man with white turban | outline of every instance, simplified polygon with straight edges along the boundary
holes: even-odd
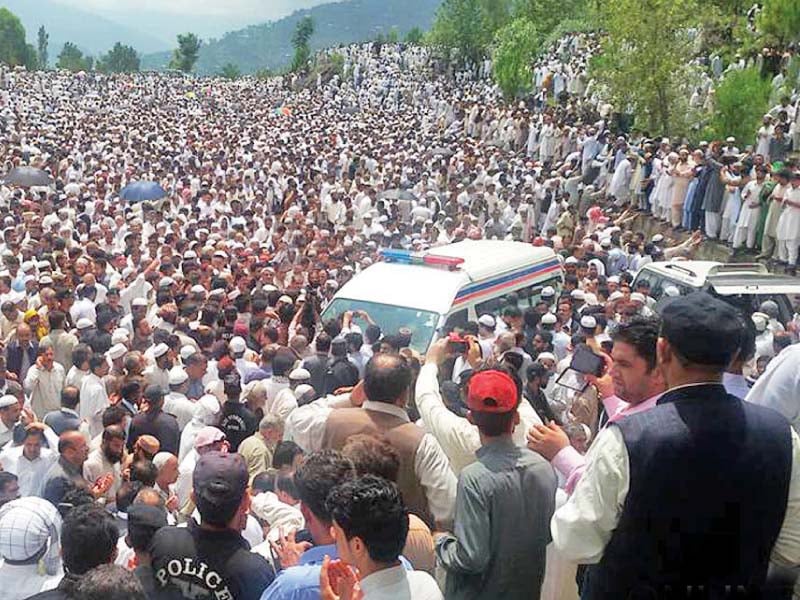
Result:
[[[0,569],[0,595],[6,600],[21,600],[43,591],[55,588],[63,575],[60,556],[60,544],[61,518],[56,508],[48,501],[35,497],[25,497],[10,502],[0,507],[0,556],[5,560]]]

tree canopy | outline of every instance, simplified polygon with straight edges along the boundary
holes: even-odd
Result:
[[[652,131],[685,133],[687,124],[685,120],[688,114],[689,84],[692,78],[690,63],[692,55],[689,31],[700,8],[695,0],[617,0],[603,3],[599,9],[603,28],[607,32],[602,47],[602,55],[595,60],[594,74],[607,89],[612,102],[619,111],[633,113],[637,118],[637,125]]]
[[[37,54],[35,48],[26,42],[26,32],[19,18],[6,8],[0,8],[0,61],[11,66],[24,66],[30,69],[37,68]]]
[[[495,79],[506,97],[513,98],[531,90],[532,86],[532,77],[531,64],[540,50],[541,36],[533,23],[527,18],[521,17],[512,21],[497,32],[494,50],[492,56]]]
[[[229,62],[224,65],[221,70],[219,75],[224,78],[232,80],[238,79],[241,75],[240,69],[234,64]]]
[[[187,73],[191,72],[198,59],[201,42],[197,35],[193,33],[186,33],[177,35],[178,47],[173,52],[173,57],[169,67]]]
[[[758,20],[758,24],[763,33],[772,38],[782,48],[791,42],[800,39],[800,2],[796,0],[763,0],[762,9]]]
[[[309,42],[315,31],[315,25],[312,17],[306,16],[298,22],[292,37],[292,44],[294,48],[294,55],[291,67],[291,71],[299,71],[306,68],[311,56],[311,52]]]
[[[92,70],[94,60],[91,56],[84,56],[82,51],[72,42],[66,42],[58,56],[58,60],[56,66],[60,69],[65,69],[72,72],[87,71]]]
[[[46,31],[43,25],[38,29],[37,36],[37,57],[40,68],[46,69],[48,65],[48,51],[49,35]]]
[[[138,72],[140,67],[140,58],[135,49],[129,46],[117,42],[109,52],[98,60],[97,68],[101,71],[111,73],[121,73]]]
[[[771,87],[770,82],[762,77],[756,68],[730,70],[715,89],[714,106],[708,133],[712,138],[721,139],[732,135],[738,140],[752,139],[760,124],[762,117],[768,110]]]

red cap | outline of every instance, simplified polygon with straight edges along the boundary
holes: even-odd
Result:
[[[518,393],[516,384],[508,374],[495,370],[477,372],[469,379],[467,398],[467,405],[470,410],[489,413],[507,413],[516,409],[518,402]]]

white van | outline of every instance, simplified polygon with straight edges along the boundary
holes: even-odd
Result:
[[[404,250],[382,250],[383,260],[367,268],[342,287],[322,313],[323,321],[335,318],[347,311],[365,311],[381,329],[384,334],[391,334],[406,326],[412,333],[411,347],[420,352],[426,351],[431,342],[445,332],[475,320],[482,314],[496,314],[505,306],[504,297],[514,291],[518,296],[521,310],[535,305],[543,288],[550,285],[558,292],[563,284],[563,267],[552,249],[518,242],[485,240],[475,241],[468,240],[418,253]],[[364,320],[358,320],[359,327],[366,327]]]

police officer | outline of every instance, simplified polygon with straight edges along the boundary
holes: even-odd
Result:
[[[585,473],[568,502],[553,515],[552,530],[555,545],[568,559],[591,564],[583,583],[582,600],[633,598],[734,598],[777,597],[764,592],[770,557],[792,567],[800,563],[800,478],[800,440],[782,415],[727,394],[721,382],[723,373],[739,350],[744,318],[732,306],[699,291],[670,301],[662,309],[663,321],[657,345],[657,363],[668,388],[655,407],[611,424],[595,441]]]
[[[252,552],[241,533],[245,526],[250,505],[250,497],[247,492],[248,474],[245,461],[240,455],[213,451],[200,456],[193,474],[193,497],[201,519],[200,524],[190,520],[188,527],[164,527],[153,536],[150,553],[157,600],[176,600],[186,598],[215,598],[221,600],[259,600],[262,593],[274,578],[274,571],[264,558]]]

